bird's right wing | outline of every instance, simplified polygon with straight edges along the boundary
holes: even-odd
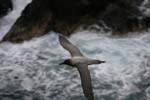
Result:
[[[59,34],[59,39],[60,43],[64,49],[68,50],[73,58],[73,56],[82,56],[83,56],[83,55],[78,48],[65,38],[64,36],[60,35]]]
[[[78,63],[77,68],[80,74],[81,80],[81,82],[83,90],[85,97],[89,100],[94,100],[93,91],[91,79],[90,73],[88,69],[88,65],[84,64],[79,64]]]

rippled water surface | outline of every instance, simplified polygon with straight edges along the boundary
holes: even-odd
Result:
[[[9,100],[34,100],[32,99],[39,100],[85,100],[83,95],[82,90],[80,83],[80,78],[77,70],[69,66],[60,66],[59,64],[66,58],[70,57],[69,53],[63,49],[60,45],[58,39],[58,34],[51,32],[49,34],[39,38],[36,38],[28,42],[25,42],[21,44],[16,44],[6,43],[0,44],[0,81],[0,94],[1,98],[9,98]],[[150,73],[150,35],[145,33],[144,35],[131,37],[127,38],[116,38],[108,37],[99,33],[80,32],[72,36],[70,39],[73,43],[77,45],[84,54],[89,57],[99,59],[106,60],[107,63],[99,65],[93,65],[88,67],[91,73],[94,90],[96,100],[150,100],[150,83],[149,79]]]
[[[0,100],[85,100],[85,98],[82,91],[79,74],[76,68],[64,65],[58,65],[66,59],[70,57],[69,53],[60,46],[58,39],[58,34],[50,31],[47,35],[37,38],[25,42],[20,44],[4,43],[0,44]],[[77,33],[69,38],[85,55],[94,59],[99,59],[107,61],[105,64],[88,66],[91,73],[95,100],[150,100],[150,36],[149,32],[138,33],[134,35],[130,35],[126,37],[113,37],[108,34],[103,34],[100,32],[95,33],[95,32],[82,31]],[[5,32],[7,32],[16,19],[20,14],[21,10],[19,9],[23,9],[26,4],[30,2],[30,0],[14,0],[15,10],[8,15],[2,19],[0,19],[0,38],[2,38]]]

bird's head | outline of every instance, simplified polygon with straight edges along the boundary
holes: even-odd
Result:
[[[71,61],[70,59],[66,59],[65,61],[59,64],[60,65],[67,64],[65,65],[70,65]]]

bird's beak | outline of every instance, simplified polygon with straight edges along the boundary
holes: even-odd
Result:
[[[65,63],[63,62],[58,65],[63,65]]]

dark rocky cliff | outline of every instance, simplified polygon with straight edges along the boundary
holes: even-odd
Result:
[[[110,0],[33,0],[23,11],[21,16],[12,27],[10,30],[3,39],[2,41],[5,41],[20,42],[24,40],[28,40],[32,38],[33,37],[40,36],[46,33],[51,30],[53,30],[59,32],[63,34],[68,35],[72,34],[77,28],[83,25],[87,26],[97,22],[98,25],[102,24],[98,22],[101,20],[104,21],[107,26],[111,28],[114,33],[124,34],[130,31],[135,31],[142,30],[149,27],[150,25],[150,18],[148,17],[144,17],[138,8],[143,1],[141,0]]]
[[[11,11],[13,8],[13,6],[11,0],[0,0],[0,17],[1,17],[7,14],[9,12],[7,11]]]

